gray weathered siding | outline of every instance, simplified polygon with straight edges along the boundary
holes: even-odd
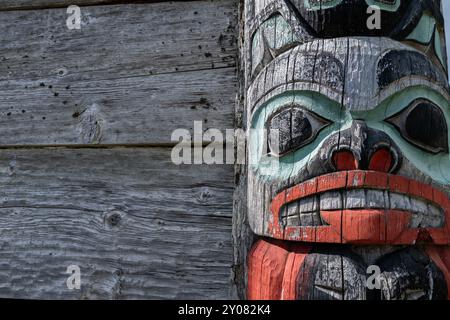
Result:
[[[66,26],[66,9],[53,9],[0,12],[0,24],[2,32],[0,39],[0,145],[56,145],[93,143],[112,144],[140,144],[169,143],[172,131],[177,128],[192,128],[194,120],[204,121],[206,127],[232,128],[235,93],[236,18],[236,5],[234,1],[223,0],[211,2],[207,1],[82,7],[83,21],[81,30],[69,31]]]
[[[83,22],[81,31],[70,31],[65,28],[66,8],[52,8],[65,5],[67,1],[7,1],[0,3],[0,182],[0,297],[6,298],[75,299],[115,298],[121,299],[152,298],[230,298],[233,257],[231,238],[234,175],[233,166],[175,166],[170,159],[171,146],[170,135],[175,128],[192,128],[194,120],[203,121],[204,127],[233,128],[236,91],[237,2],[230,0],[106,5],[114,1],[71,1],[70,4],[96,4],[82,8]],[[71,291],[66,288],[66,267],[72,264],[80,265],[82,275],[82,289]]]

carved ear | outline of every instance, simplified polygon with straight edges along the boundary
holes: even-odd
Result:
[[[415,101],[408,107],[397,114],[385,120],[387,122],[395,126],[402,136],[404,138],[411,143],[431,153],[449,152],[448,141],[448,128],[444,114],[441,109],[428,100],[420,99]]]
[[[254,34],[251,41],[251,46],[252,74],[256,74],[267,64],[283,52],[294,46],[299,42],[288,22],[284,19],[280,13],[276,13],[261,24]]]

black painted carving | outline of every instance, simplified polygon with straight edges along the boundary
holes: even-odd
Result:
[[[313,141],[320,131],[327,126],[331,122],[315,114],[298,106],[294,105],[283,108],[275,114],[269,118],[266,125],[269,131],[268,146],[274,156],[281,156],[304,146]],[[278,132],[278,140],[276,138]]]
[[[420,100],[416,101],[404,110],[386,120],[387,122],[392,124],[396,127],[403,137],[411,143],[429,152],[436,153],[449,151],[448,142],[448,128],[444,114],[441,109],[428,100]]]
[[[382,287],[377,298],[384,300],[447,300],[447,285],[443,273],[429,257],[416,247],[408,247],[408,248],[389,254],[381,258],[377,263],[382,271],[381,280]]]
[[[301,300],[445,300],[447,296],[447,286],[443,273],[429,257],[421,250],[415,247],[410,247],[386,254],[373,263],[381,269],[380,282],[381,289],[373,289],[366,287],[368,276],[366,272],[368,265],[360,256],[352,251],[350,247],[343,247],[331,246],[326,248],[320,247],[316,249],[306,257],[297,279],[297,298]]]
[[[448,88],[448,83],[445,74],[439,71],[428,58],[419,52],[392,50],[385,54],[378,64],[377,71],[378,84],[380,89],[384,89],[392,83],[405,77],[414,76],[420,77],[438,82],[443,88]]]
[[[381,11],[381,29],[377,29],[371,30],[367,28],[367,20],[368,16],[367,11],[368,5],[365,0],[343,0],[341,3],[329,8],[331,1],[309,1],[310,5],[315,3],[322,9],[316,10],[310,10],[305,3],[305,0],[285,0],[295,13],[299,21],[304,27],[305,31],[317,38],[333,38],[345,36],[385,36],[393,38],[397,40],[404,40],[414,29],[417,25],[424,12],[430,12],[436,19],[439,25],[443,26],[443,19],[440,9],[440,0],[417,0],[409,1],[401,0],[399,8],[395,11]],[[393,0],[387,1],[385,0],[380,3],[393,3]]]
[[[367,300],[366,279],[366,267],[362,259],[347,247],[329,246],[331,247],[316,249],[306,257],[297,278],[297,299],[302,300]]]

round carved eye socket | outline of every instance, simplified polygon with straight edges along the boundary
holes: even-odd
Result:
[[[444,152],[448,153],[449,149],[448,144],[448,129],[446,119],[442,110],[431,102],[427,100],[420,99],[411,104],[410,106],[399,113],[386,120],[389,123],[393,124],[399,131],[403,137],[411,143],[429,152],[434,153]]]
[[[330,124],[329,121],[313,113],[298,106],[291,106],[282,109],[269,118],[266,125],[268,132],[268,146],[272,155],[277,156],[282,156],[292,151],[294,151],[308,144],[313,141],[321,130]]]

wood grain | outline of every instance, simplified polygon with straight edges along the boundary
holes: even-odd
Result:
[[[205,127],[233,128],[236,87],[235,67],[237,10],[235,1],[221,0],[213,2],[203,1],[170,3],[138,4],[86,7],[82,9],[83,22],[80,30],[68,30],[65,24],[67,17],[65,9],[58,9],[0,12],[0,24],[2,31],[0,42],[0,129],[0,145],[7,146],[17,145],[158,144],[171,143],[171,132],[178,128],[192,129],[194,120],[203,121]]]
[[[165,0],[103,0],[3,0],[0,4],[0,11],[5,10],[33,10],[45,8],[56,8],[67,7],[71,5],[85,6],[100,5],[116,4],[131,3],[141,3],[164,2]],[[175,2],[178,1],[180,0],[175,0]]]
[[[229,297],[232,262],[231,226],[233,186],[233,170],[231,166],[175,166],[170,161],[170,148],[107,148],[80,149],[42,148],[44,149],[0,150],[0,275],[0,297],[15,298],[62,299],[103,299],[204,298],[213,299]],[[82,290],[67,290],[65,269],[71,264],[80,265],[82,276]]]

